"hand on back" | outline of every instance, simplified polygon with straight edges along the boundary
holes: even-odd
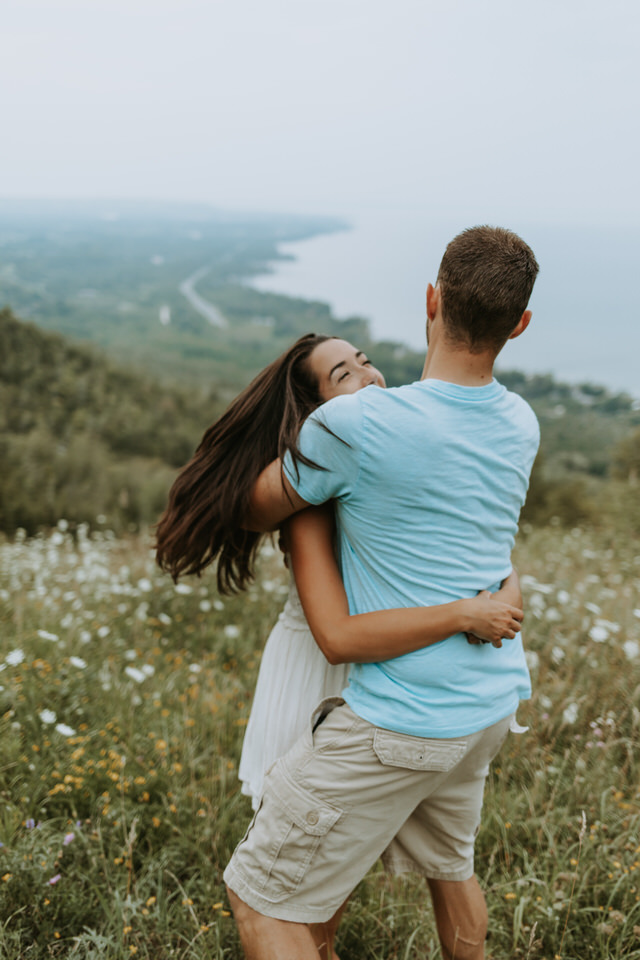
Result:
[[[467,607],[467,614],[470,619],[470,627],[466,632],[468,641],[473,644],[490,643],[497,647],[502,647],[502,639],[513,639],[521,629],[521,625],[524,615],[522,609],[498,600],[488,591],[483,591],[476,596],[466,601]]]

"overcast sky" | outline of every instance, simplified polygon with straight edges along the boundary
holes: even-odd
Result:
[[[121,197],[204,201],[232,208],[338,214],[377,208],[464,212],[467,221],[512,219],[547,222],[634,223],[640,212],[639,169],[640,5],[627,0],[405,0],[2,0],[0,39],[0,197]]]

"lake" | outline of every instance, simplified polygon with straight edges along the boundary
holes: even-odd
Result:
[[[499,362],[504,369],[520,369],[530,373],[550,373],[563,381],[596,383],[640,397],[639,355],[640,351],[640,321],[635,282],[640,265],[640,230],[627,227],[554,225],[507,223],[532,246],[541,268],[530,305],[533,312],[532,324],[524,336],[506,345]],[[259,289],[328,302],[337,317],[357,315],[369,318],[374,338],[398,341],[421,350],[425,345],[425,293],[427,281],[434,282],[445,243],[468,224],[428,220],[424,214],[366,213],[350,219],[352,229],[280,245],[280,253],[292,259],[273,262],[271,273],[252,278],[251,284]]]

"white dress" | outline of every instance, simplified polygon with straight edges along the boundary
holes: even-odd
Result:
[[[339,696],[347,684],[349,664],[331,665],[317,646],[304,615],[292,575],[287,601],[265,645],[258,676],[251,712],[244,739],[239,769],[239,777],[242,782],[242,792],[251,797],[253,808],[257,808],[262,792],[264,775],[276,759],[283,755],[301,735],[315,708],[326,697]]]

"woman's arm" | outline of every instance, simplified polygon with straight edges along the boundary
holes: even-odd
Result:
[[[493,596],[500,601],[517,607],[522,609],[523,601],[519,576],[515,568],[513,568],[509,576],[502,581],[500,588]]]
[[[292,567],[306,619],[318,645],[330,663],[375,662],[393,658],[422,648],[459,632],[469,633],[492,642],[505,638],[514,639],[524,613],[516,607],[496,600],[486,591],[476,597],[430,607],[400,608],[350,616],[346,595],[334,554],[333,534],[334,528],[332,507],[306,509],[289,520],[288,536]]]

